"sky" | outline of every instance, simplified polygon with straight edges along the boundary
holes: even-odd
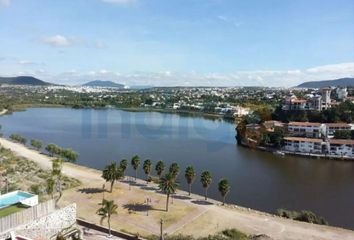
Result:
[[[109,80],[129,85],[182,86],[294,86],[305,81],[327,80],[345,77],[354,77],[354,0],[348,0],[103,0],[0,0],[0,76],[30,75],[55,83],[74,85],[93,80]]]

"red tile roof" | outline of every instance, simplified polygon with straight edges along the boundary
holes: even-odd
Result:
[[[291,126],[321,126],[321,123],[315,122],[289,122],[288,125]]]
[[[295,137],[284,137],[284,140],[291,141],[296,141],[307,142],[311,142],[322,143],[322,139],[312,138]]]
[[[329,140],[330,144],[335,144],[342,145],[346,144],[347,145],[354,145],[354,140],[350,139],[331,139]]]
[[[351,125],[346,123],[327,123],[325,124],[329,127],[351,127]]]

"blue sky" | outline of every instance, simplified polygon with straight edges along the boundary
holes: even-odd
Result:
[[[348,0],[182,0],[0,0],[0,76],[32,75],[48,81],[70,84],[76,84],[95,79],[111,80],[131,85],[142,84],[171,86],[176,85],[221,85],[225,86],[246,85],[292,86],[303,81],[329,79],[354,75],[354,1]]]

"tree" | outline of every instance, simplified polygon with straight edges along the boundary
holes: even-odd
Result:
[[[223,201],[223,205],[225,204],[225,200],[226,196],[230,191],[230,185],[227,179],[222,179],[219,181],[218,188],[218,189],[221,195],[222,195]]]
[[[351,139],[352,135],[351,130],[336,130],[334,133],[334,138],[341,139]]]
[[[38,140],[32,139],[30,143],[33,148],[34,146],[34,148],[38,150],[36,151],[40,151],[41,147],[42,149],[43,144],[42,142]]]
[[[113,190],[113,186],[116,180],[118,180],[122,178],[123,176],[123,171],[119,168],[115,162],[114,162],[109,165],[106,166],[102,173],[102,178],[106,180],[106,182],[110,182],[111,184],[110,188],[110,192],[114,191]]]
[[[127,170],[128,166],[128,161],[126,159],[122,159],[120,162],[120,169],[121,169],[123,174],[123,178],[124,178],[126,170]]]
[[[169,168],[169,171],[176,180],[179,174],[180,170],[180,169],[178,164],[174,162],[174,163],[171,164]]]
[[[57,155],[59,155],[60,154],[62,149],[56,145],[54,144],[48,144],[45,149],[52,157],[56,154]]]
[[[176,182],[174,175],[171,173],[169,173],[160,179],[159,186],[159,188],[162,192],[166,194],[167,198],[166,203],[166,212],[168,212],[169,206],[169,200],[170,194],[171,194],[175,193],[176,189],[177,189],[178,185]]]
[[[111,225],[110,220],[111,222],[111,217],[113,214],[117,214],[118,205],[114,203],[114,201],[113,200],[109,201],[103,198],[102,203],[100,203],[101,207],[97,210],[97,214],[100,216],[101,216],[100,222],[101,226],[103,222],[106,218],[107,220],[109,232],[109,236],[111,236]]]
[[[10,139],[16,142],[20,143],[24,145],[26,145],[27,139],[24,137],[18,134],[11,134],[10,137]]]
[[[133,157],[131,161],[131,166],[132,164],[134,171],[135,169],[135,182],[137,178],[137,172],[138,168],[140,165],[140,157],[137,155],[133,156]]]
[[[78,160],[79,154],[71,149],[61,149],[59,152],[60,155],[65,158],[70,162],[76,162],[77,158]]]
[[[143,166],[144,171],[147,176],[147,184],[150,178],[150,175],[152,167],[152,163],[150,159],[148,159],[144,161]]]
[[[185,171],[185,177],[189,186],[189,197],[191,194],[191,187],[196,177],[196,173],[193,167],[194,166],[188,166]]]
[[[160,179],[161,177],[161,176],[165,168],[165,166],[164,162],[160,160],[161,161],[158,161],[155,167],[155,169]]]
[[[52,178],[48,178],[46,182],[46,191],[49,196],[50,194],[52,199],[53,199],[54,189],[55,184],[55,180],[51,177]]]
[[[212,181],[212,177],[210,172],[208,171],[204,171],[203,173],[202,171],[201,178],[201,182],[203,186],[203,187],[205,190],[205,200],[207,200],[207,191]]]

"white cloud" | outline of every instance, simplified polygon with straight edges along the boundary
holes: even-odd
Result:
[[[61,35],[55,35],[53,36],[45,37],[41,39],[43,43],[49,44],[50,45],[54,47],[67,47],[73,45],[78,42],[77,39],[73,38],[69,38]]]
[[[7,6],[9,6],[11,4],[11,0],[0,0],[0,5]]]
[[[221,21],[229,25],[236,27],[239,27],[244,23],[237,20],[238,19],[228,17],[223,15],[218,15],[217,18]]]
[[[337,74],[344,72],[350,72],[354,74],[354,63],[344,63],[340,64],[334,64],[321,66],[307,69],[306,71],[310,73],[319,73],[324,72],[328,73]]]
[[[285,87],[290,87],[295,86],[303,82],[310,81],[328,80],[346,77],[354,77],[354,62],[350,63],[345,63],[321,66],[304,69],[276,70],[237,71],[230,73],[216,73],[176,72],[171,71],[151,72],[140,72],[122,73],[109,69],[101,69],[89,71],[72,70],[56,74],[52,74],[48,72],[34,71],[31,72],[27,71],[26,74],[35,76],[46,81],[62,84],[76,85],[93,80],[109,80],[131,86],[134,85],[174,86],[262,86]],[[0,72],[5,70],[0,64]]]
[[[32,65],[35,63],[29,60],[20,60],[19,59],[18,64],[23,65]]]
[[[105,42],[101,40],[97,40],[95,43],[95,47],[98,49],[102,49],[107,47],[106,43]]]
[[[121,5],[128,5],[136,3],[137,0],[100,0],[103,2],[112,4]]]

